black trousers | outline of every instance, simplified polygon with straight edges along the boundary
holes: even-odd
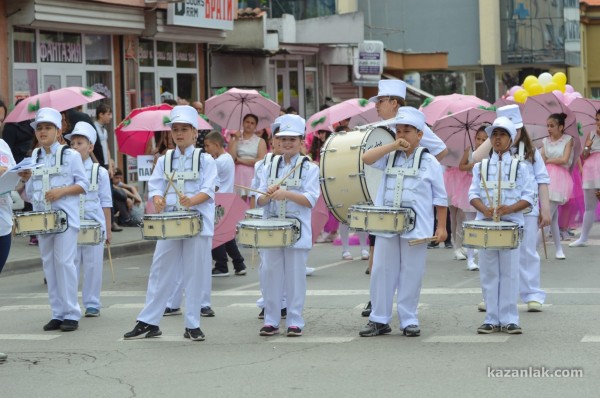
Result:
[[[228,272],[228,259],[227,254],[232,260],[235,271],[240,271],[246,268],[244,263],[244,259],[241,254],[237,246],[235,239],[233,239],[213,249],[212,250],[212,257],[215,262],[215,268],[223,272]]]

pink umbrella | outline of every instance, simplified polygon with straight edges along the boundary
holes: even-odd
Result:
[[[522,110],[523,103],[520,103],[503,98],[500,98],[493,103],[493,107],[498,108],[508,105],[517,104]]]
[[[215,230],[212,245],[213,249],[235,238],[236,229],[237,223],[245,218],[245,212],[249,207],[237,194],[231,193],[215,193],[215,205],[218,209],[219,205],[223,209],[223,214],[218,220],[215,225]]]
[[[443,117],[435,122],[432,129],[445,143],[449,153],[442,159],[441,163],[448,166],[458,166],[466,148],[470,147],[474,149],[475,136],[478,129],[482,124],[487,123],[491,124],[496,117],[496,113],[494,111],[475,108],[471,108]]]
[[[453,94],[449,95],[437,96],[430,101],[426,100],[419,109],[425,114],[426,122],[427,124],[432,125],[439,119],[445,116],[456,113],[469,108],[476,108],[482,106],[487,108],[491,106],[490,103],[475,96],[458,94]]]
[[[334,124],[350,118],[349,126],[354,127],[358,125],[362,125],[374,122],[379,120],[374,103],[369,103],[366,99],[358,98],[353,98],[334,105],[328,108],[316,113],[308,119],[307,123],[306,134],[320,130],[330,130]]]
[[[169,108],[164,110],[150,110],[136,114],[132,117],[128,118],[129,122],[121,128],[125,132],[146,131],[169,131],[170,127],[165,124],[170,122],[169,118],[171,110]],[[212,130],[212,126],[201,117],[198,115],[198,130]]]
[[[131,131],[124,131],[124,129],[130,125],[135,117],[144,113],[156,111],[170,111],[173,106],[166,104],[160,104],[146,107],[138,108],[131,111],[123,121],[119,124],[115,130],[119,152],[135,157],[144,154],[148,140],[154,135],[154,131],[164,131],[165,127],[161,121],[159,130],[145,130],[143,129]]]
[[[22,101],[13,109],[5,120],[5,122],[18,122],[33,119],[36,113],[40,108],[49,107],[61,112],[70,109],[105,98],[103,95],[99,94],[88,88],[72,86],[74,87],[66,87],[32,96]]]
[[[268,99],[268,94],[254,90],[246,90],[234,88],[225,91],[219,90],[216,95],[205,101],[205,111],[206,115],[210,120],[223,128],[236,131],[242,128],[243,117],[248,114],[255,114],[258,118],[257,130],[269,127],[272,122],[279,116],[280,109],[280,105]]]
[[[565,134],[573,136],[573,147],[574,159],[578,158],[581,152],[582,147],[575,115],[569,108],[552,93],[547,93],[534,96],[528,97],[521,111],[523,118],[523,122],[532,141],[535,146],[541,147],[543,138],[548,137],[547,124],[547,120],[550,115],[554,113],[563,113],[567,115],[565,122]],[[572,167],[577,162],[573,162]]]
[[[596,129],[596,114],[600,107],[600,100],[589,99],[585,98],[575,98],[568,106],[574,113],[577,119],[580,137],[584,146],[585,135],[589,132]]]

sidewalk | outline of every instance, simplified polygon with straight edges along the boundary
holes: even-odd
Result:
[[[29,237],[13,236],[11,248],[7,262],[3,268],[2,273],[20,273],[29,272],[37,269],[41,270],[42,264],[38,246],[29,246]],[[155,245],[155,241],[142,240],[141,228],[137,227],[122,227],[124,231],[118,232],[113,232],[112,237],[111,252],[113,260],[118,257],[123,257],[153,252]],[[108,254],[105,248],[104,261],[108,260]]]

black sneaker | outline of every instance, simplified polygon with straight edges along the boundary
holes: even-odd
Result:
[[[78,328],[78,321],[73,320],[65,319],[60,326],[60,330],[64,332],[68,332],[77,330]]]
[[[488,334],[495,333],[500,331],[500,326],[487,323],[485,323],[478,327],[477,332],[479,334]]]
[[[512,323],[505,326],[502,326],[501,331],[510,334],[522,334],[522,329],[519,325]]]
[[[51,319],[47,324],[43,326],[43,330],[46,331],[48,331],[59,330],[61,325],[62,325],[63,321],[56,319]]]
[[[438,248],[439,244],[434,242],[430,242],[429,244],[428,242],[427,248],[429,249],[433,249]]]
[[[287,315],[287,308],[283,308],[282,310],[281,308],[281,319],[286,319]]]
[[[371,321],[363,328],[359,331],[359,335],[363,337],[370,337],[390,333],[392,330],[389,324],[384,324]]]
[[[164,312],[163,316],[167,316],[180,315],[182,314],[182,312],[180,308],[171,308],[167,307]]]
[[[420,329],[418,325],[409,325],[403,329],[403,334],[408,337],[415,337],[420,336]]]
[[[369,317],[371,313],[372,309],[372,305],[370,300],[367,305],[365,307],[363,311],[361,312],[361,316],[364,317]]]
[[[188,338],[193,341],[203,341],[205,340],[205,336],[203,332],[202,332],[200,328],[196,328],[192,329],[186,328],[184,334],[184,338]]]
[[[261,310],[261,311],[258,316],[258,319],[264,319],[264,312],[265,312],[264,308],[262,309]]]
[[[288,327],[287,332],[287,337],[297,337],[302,335],[302,330],[300,327],[294,326],[290,326],[292,327]]]
[[[446,249],[451,249],[453,248],[453,244],[449,242],[445,242],[445,244],[444,244]]]
[[[215,277],[226,277],[230,275],[231,274],[227,271],[223,271],[216,268],[213,268],[212,272],[212,276]]]
[[[124,334],[124,340],[132,339],[151,338],[160,336],[162,333],[158,326],[148,324],[142,321],[138,321],[134,329],[131,331]]]
[[[235,270],[235,275],[238,276],[242,276],[247,274],[247,272],[246,268],[242,268],[244,269]]]
[[[272,336],[279,333],[279,328],[275,327],[271,325],[266,325],[261,328],[259,334],[261,336]]]
[[[365,274],[368,275],[370,274],[370,270],[368,266],[367,267],[365,271]]]
[[[202,306],[200,315],[203,317],[213,317],[215,316],[215,312],[212,310],[210,306],[206,306],[208,307],[203,307]]]

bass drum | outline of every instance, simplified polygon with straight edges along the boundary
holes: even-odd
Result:
[[[394,132],[386,127],[380,126],[333,134],[327,139],[322,148],[320,158],[320,182],[325,202],[336,219],[343,223],[348,223],[348,210],[350,206],[362,204],[372,206],[384,172],[364,164],[361,156],[369,149],[394,142],[395,138]]]

